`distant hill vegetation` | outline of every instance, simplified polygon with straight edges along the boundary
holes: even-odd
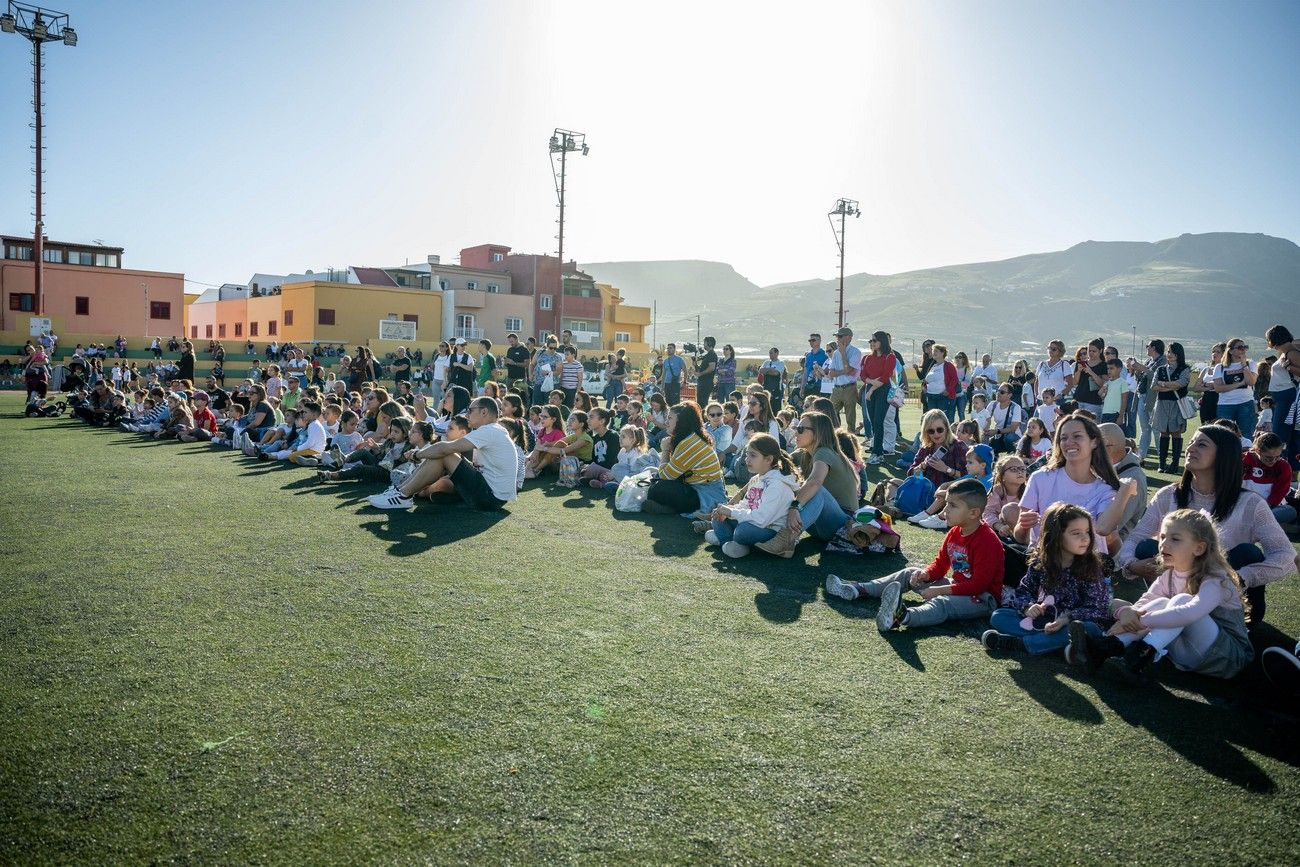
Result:
[[[890,275],[857,274],[845,277],[847,317],[856,331],[889,330],[900,343],[929,336],[969,351],[994,345],[995,355],[1038,354],[1038,345],[1056,336],[1073,344],[1099,334],[1128,349],[1135,326],[1138,342],[1149,336],[1176,337],[1198,349],[1232,334],[1260,335],[1275,321],[1300,327],[1300,247],[1288,240],[1259,234],[1213,233],[1181,236],[1157,242],[1084,242],[1062,251],[1028,255],[1002,261],[955,265]],[[834,323],[837,280],[810,280],[759,287],[723,263],[692,260],[594,263],[581,266],[598,280],[618,286],[631,304],[658,303],[659,341],[695,336],[694,314],[702,315],[702,330],[741,347],[780,346],[783,353],[798,354],[809,330],[828,332]]]

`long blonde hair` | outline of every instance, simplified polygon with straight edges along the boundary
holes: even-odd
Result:
[[[1196,594],[1205,579],[1224,576],[1241,592],[1243,586],[1239,575],[1228,563],[1216,525],[1211,518],[1199,510],[1191,509],[1178,509],[1166,515],[1162,523],[1162,534],[1167,528],[1178,527],[1205,545],[1205,551],[1195,559],[1187,579],[1187,592]]]
[[[922,448],[931,446],[932,441],[926,432],[930,425],[931,421],[940,421],[944,424],[946,431],[942,446],[951,446],[955,438],[951,424],[945,412],[938,409],[931,409],[924,414],[921,421],[922,436],[921,443]]]

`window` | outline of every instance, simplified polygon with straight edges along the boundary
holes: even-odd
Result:
[[[539,301],[539,306],[541,310],[552,310],[552,295],[541,295]]]
[[[335,309],[321,308],[318,311],[318,324],[323,326],[328,325],[332,326],[335,325]]]
[[[197,339],[198,335],[198,327],[198,325],[191,326],[191,339]]]
[[[472,314],[456,314],[456,325],[458,330],[472,330],[475,326],[475,316]]]
[[[419,316],[416,314],[403,314],[402,321],[414,323],[418,325],[419,320]]]
[[[439,288],[444,291],[448,291],[450,288],[450,284],[448,280],[444,279],[439,279]]]
[[[9,244],[11,245],[6,245],[6,258],[10,259],[25,260],[29,261],[33,259],[33,252],[31,246]]]
[[[94,256],[94,265],[100,267],[118,267],[118,258],[117,254],[97,253]]]
[[[491,262],[502,262],[504,259],[504,254],[499,252],[495,252],[491,254]]]
[[[254,337],[259,335],[258,322],[253,321],[249,323],[249,336]]]
[[[505,330],[508,332],[523,332],[522,319],[518,317],[505,317]]]
[[[69,251],[67,255],[68,263],[76,265],[92,265],[94,260],[93,254],[87,251]]]
[[[478,287],[477,281],[467,281],[467,288],[475,291]]]
[[[210,340],[213,336],[213,325],[209,324],[205,326],[205,337]]]
[[[150,304],[150,319],[170,320],[170,302],[151,301]]]
[[[615,332],[614,339],[616,343],[631,343],[630,333],[619,331]]]
[[[293,310],[283,310],[283,321],[286,327],[293,325]]]
[[[243,323],[234,323],[234,334],[236,338],[242,336],[243,327]]]
[[[488,293],[499,294],[501,291],[499,284],[491,283],[486,285],[486,290]]]
[[[60,249],[51,249],[45,248],[42,257],[46,263],[64,263],[65,250]]]
[[[29,312],[34,312],[34,293],[10,293],[9,309],[14,311]]]
[[[267,332],[268,336],[278,334],[278,324],[276,320],[269,320],[268,325]]]
[[[218,324],[218,338],[223,340],[226,336],[226,324]]]
[[[90,315],[90,299],[85,296],[77,296],[75,299],[75,315],[82,316],[86,316]]]

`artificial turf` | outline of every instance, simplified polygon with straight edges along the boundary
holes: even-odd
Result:
[[[1274,697],[1256,665],[1230,684],[1167,671],[1148,689],[1085,677],[1056,658],[989,658],[978,643],[982,622],[879,636],[872,604],[828,602],[820,590],[827,572],[871,578],[903,566],[897,555],[827,556],[806,539],[792,560],[722,557],[676,516],[615,515],[602,495],[533,481],[504,517],[427,504],[410,513],[370,509],[362,485],[318,485],[309,470],[256,463],[233,451],[151,441],[62,419],[20,419],[21,395],[0,395],[0,439],[7,455],[0,509],[0,662],[0,859],[6,862],[739,862],[1179,862],[1294,863],[1300,855],[1295,704]],[[1294,576],[1271,588],[1261,643],[1283,643],[1300,632],[1300,593]],[[933,556],[942,534],[904,526],[904,550],[915,563]]]

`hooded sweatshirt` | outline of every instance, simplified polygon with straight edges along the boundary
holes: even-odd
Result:
[[[783,525],[799,482],[794,474],[783,474],[779,468],[774,468],[761,475],[750,479],[743,500],[730,508],[732,519],[766,528],[779,529]]]

